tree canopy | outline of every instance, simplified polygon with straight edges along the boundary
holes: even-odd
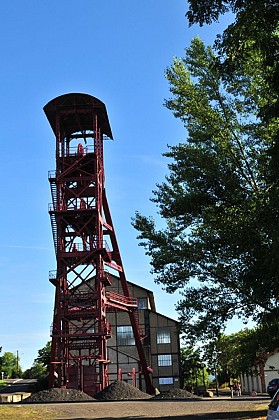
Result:
[[[46,368],[49,369],[51,356],[51,341],[48,341],[45,346],[41,349],[38,350],[38,355],[36,359],[34,360],[34,364],[40,364]]]
[[[264,77],[268,91],[269,99],[261,111],[266,118],[278,116],[278,100],[279,86],[278,82],[279,70],[278,52],[279,42],[279,4],[278,0],[196,0],[188,0],[189,9],[186,15],[190,25],[197,24],[201,25],[208,24],[218,20],[221,15],[227,12],[232,12],[235,19],[222,34],[217,37],[215,45],[224,76],[233,76],[235,71],[253,57],[254,53],[260,56],[265,70]]]
[[[226,321],[237,315],[245,321],[252,319],[262,322],[270,322],[278,316],[279,234],[278,187],[272,171],[272,155],[278,127],[276,117],[263,118],[260,112],[268,101],[268,83],[265,77],[266,68],[260,54],[255,51],[251,54],[252,59],[247,61],[230,77],[224,78],[217,55],[199,39],[195,37],[183,58],[174,60],[173,64],[166,72],[172,96],[165,104],[184,124],[187,131],[187,139],[176,146],[171,146],[165,156],[172,159],[165,182],[158,184],[152,199],[157,206],[159,215],[165,222],[165,228],[157,229],[154,219],[137,213],[132,225],[139,231],[140,245],[144,246],[151,260],[155,280],[163,285],[169,293],[180,288],[182,298],[178,305],[183,330],[188,338],[214,338],[224,328]]]
[[[21,367],[19,363],[20,359],[19,357],[10,352],[4,352],[3,356],[0,357],[0,371],[3,372],[5,377],[14,378],[22,375],[22,371]]]
[[[249,374],[255,371],[260,372],[256,364],[265,363],[267,355],[275,349],[278,345],[278,330],[279,326],[278,323],[270,326],[268,329],[262,325],[250,329],[246,328],[236,333],[228,335],[223,334],[214,341],[210,342],[203,348],[204,352],[203,357],[209,367],[212,367],[217,361],[219,370],[219,377],[220,383],[229,382],[234,379],[238,379],[241,374],[245,373]]]
[[[38,355],[33,364],[31,368],[26,370],[24,373],[24,378],[38,378],[36,379],[42,378],[46,379],[46,375],[49,369],[50,364],[51,350],[51,341],[48,341],[45,346],[41,349],[38,350]]]
[[[181,374],[183,387],[189,387],[192,391],[192,388],[200,386],[204,386],[208,385],[209,381],[209,375],[205,365],[201,359],[201,352],[198,350],[191,347],[182,347],[180,356],[181,360]]]

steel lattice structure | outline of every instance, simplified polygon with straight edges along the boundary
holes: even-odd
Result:
[[[111,335],[111,329],[106,317],[107,310],[119,310],[128,312],[133,330],[147,392],[154,393],[137,322],[137,301],[130,296],[104,187],[105,178],[103,156],[103,139],[113,139],[105,105],[98,99],[87,94],[71,93],[54,98],[43,108],[56,138],[56,170],[48,172],[52,197],[52,203],[49,208],[58,269],[50,274],[50,280],[55,287],[55,299],[52,331],[51,364],[49,379],[49,387],[54,386],[79,389],[93,396],[109,384],[107,348],[107,342]],[[122,285],[123,295],[109,291],[110,281],[110,272],[116,273]]]

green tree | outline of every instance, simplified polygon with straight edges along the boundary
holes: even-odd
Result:
[[[237,79],[239,73],[244,74],[248,63],[253,63],[257,57],[257,68],[260,68],[260,79],[256,80],[259,85],[263,85],[265,98],[259,106],[259,115],[267,122],[277,120],[273,135],[274,140],[269,151],[271,157],[270,172],[270,180],[273,185],[269,187],[274,191],[270,204],[277,210],[279,205],[277,168],[279,163],[279,126],[278,122],[279,100],[279,62],[278,58],[279,48],[279,0],[222,0],[218,1],[210,0],[188,0],[189,9],[186,15],[190,25],[197,24],[202,26],[218,20],[220,15],[230,11],[235,19],[222,34],[218,35],[215,42],[215,46],[218,53],[218,59],[214,65],[218,66],[223,78]]]
[[[34,362],[33,366],[29,369],[26,370],[23,374],[23,378],[28,379],[38,379],[46,375],[47,371],[47,368],[42,363]]]
[[[48,341],[45,346],[41,349],[38,350],[38,355],[34,362],[34,364],[33,366],[37,364],[40,364],[48,369],[49,369],[50,364],[51,352],[51,341]]]
[[[37,391],[48,388],[48,380],[47,375],[49,368],[50,364],[51,350],[51,342],[49,340],[43,348],[38,350],[38,355],[33,364],[31,368],[25,371],[23,377],[26,378],[32,378],[37,379],[36,389]]]
[[[20,359],[17,356],[10,352],[5,352],[1,358],[0,359],[0,368],[1,372],[4,372],[4,376],[12,378],[23,375],[22,374],[22,370],[19,364]]]
[[[188,0],[189,9],[186,15],[190,25],[195,24],[203,25],[218,21],[220,15],[230,11],[234,14],[235,19],[222,34],[218,36],[215,44],[219,53],[219,57],[225,75],[233,75],[236,70],[250,59],[255,53],[261,57],[262,64],[265,69],[264,75],[269,96],[269,100],[261,111],[266,114],[266,117],[278,115],[278,100],[279,86],[278,82],[279,66],[278,62],[279,30],[279,4],[278,0],[225,0],[221,1],[209,0]]]
[[[251,356],[249,344],[249,334],[248,330],[244,330],[238,333],[229,335],[222,334],[216,341],[211,342],[205,346],[205,357],[213,375],[217,366],[218,378],[220,385],[227,383],[231,384],[233,379],[237,379],[241,373],[250,373],[256,362],[256,348]],[[247,345],[244,352],[242,354],[243,346],[244,341]]]
[[[254,370],[257,363],[259,361],[269,352],[274,350],[274,348],[278,347],[278,332],[279,326],[277,322],[269,327],[260,325],[260,326],[250,329],[246,328],[236,333],[228,335],[223,334],[216,340],[208,344],[204,347],[205,352],[204,356],[209,366],[213,367],[216,359],[217,359],[221,375],[220,374],[221,383],[226,382],[230,382],[231,379],[238,378],[242,372],[249,374]]]
[[[173,64],[165,73],[169,81],[172,98],[166,101],[166,106],[184,123],[188,136],[185,142],[169,148],[165,156],[172,159],[166,181],[158,185],[152,200],[157,205],[159,215],[165,222],[165,228],[157,229],[153,218],[137,214],[132,223],[139,232],[140,245],[144,246],[150,258],[155,280],[163,285],[169,293],[181,288],[182,298],[178,304],[182,329],[187,339],[215,339],[225,327],[227,321],[237,316],[245,322],[249,319],[266,322],[267,316],[277,319],[278,311],[279,239],[278,211],[275,207],[274,195],[277,190],[271,178],[271,157],[270,153],[277,127],[275,119],[264,120],[260,115],[260,109],[267,100],[260,56],[254,53],[253,60],[246,63],[236,77],[224,79],[222,72],[216,64],[216,57],[210,47],[206,47],[200,39],[194,38],[183,59],[175,59]]]
[[[201,358],[199,350],[194,349],[191,347],[182,347],[181,350],[181,363],[182,381],[184,387],[189,387],[193,388],[196,386],[207,386],[209,382],[209,376],[206,367]]]

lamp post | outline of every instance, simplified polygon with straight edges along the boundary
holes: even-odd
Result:
[[[20,361],[19,350],[17,350],[16,353],[16,374],[18,378],[20,374],[20,366],[19,361]],[[25,353],[20,353],[22,355]]]

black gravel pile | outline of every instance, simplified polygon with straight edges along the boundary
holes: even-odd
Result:
[[[94,399],[85,393],[79,390],[73,389],[68,389],[52,388],[52,389],[40,391],[32,395],[21,402],[28,403],[60,402],[81,401],[93,401]]]
[[[97,394],[97,399],[102,401],[123,400],[131,400],[146,399],[150,399],[151,396],[143,392],[134,386],[129,384],[122,381],[116,381],[112,383],[102,391]]]
[[[155,399],[198,399],[196,398],[200,399],[199,397],[186,390],[182,389],[170,389],[172,390],[162,392],[159,394],[153,397]]]

